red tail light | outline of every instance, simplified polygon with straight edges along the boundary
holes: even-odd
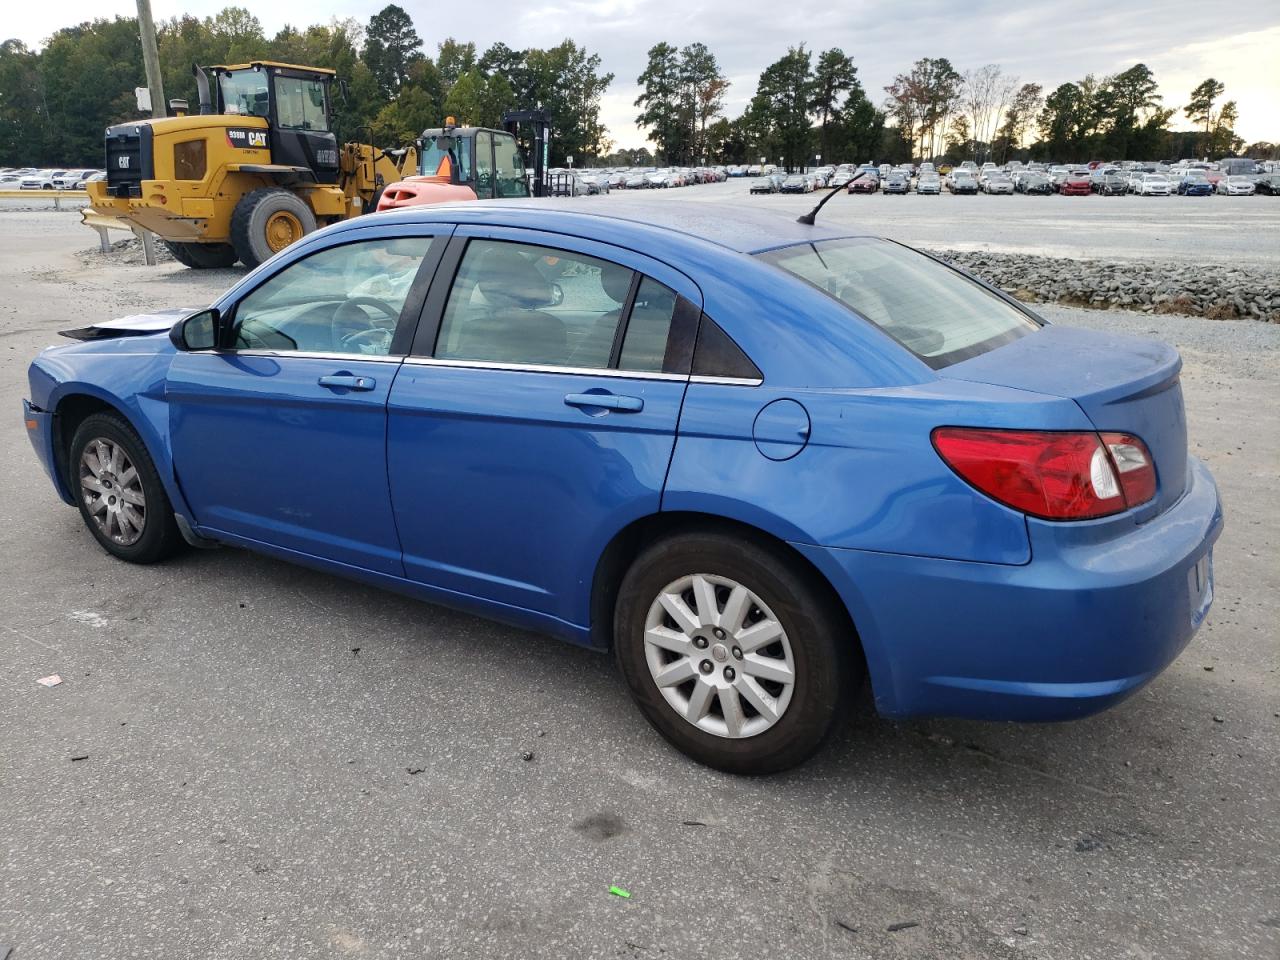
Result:
[[[936,451],[955,472],[985,494],[1017,510],[1041,518],[1059,520],[1089,519],[1117,513],[1150,500],[1157,490],[1153,459],[1142,440],[1123,433],[1059,432],[943,427],[933,430],[932,438]]]

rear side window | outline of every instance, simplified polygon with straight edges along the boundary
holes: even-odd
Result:
[[[661,372],[664,368],[669,335],[677,299],[673,290],[646,276],[639,285],[625,333],[618,365],[620,369],[647,372]]]
[[[665,285],[628,267],[581,253],[527,243],[479,238],[468,241],[445,305],[432,356],[438,359],[585,370],[610,369],[639,373],[688,373],[699,309]]]
[[[588,256],[541,246],[479,238],[468,244],[446,306],[435,350],[436,358],[586,368],[607,368],[634,274],[627,268]]]
[[[919,253],[887,241],[870,238],[851,238],[791,246],[758,255],[763,259],[809,283],[879,327],[935,370],[983,353],[1039,329],[1039,324],[1010,304],[963,275]]]

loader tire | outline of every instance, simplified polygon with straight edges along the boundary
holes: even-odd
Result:
[[[239,259],[246,267],[253,269],[283,249],[317,228],[316,218],[307,203],[294,193],[280,187],[268,187],[255,190],[243,196],[234,209],[231,222],[231,234],[232,244]]]
[[[162,241],[177,261],[193,269],[209,269],[230,267],[237,261],[236,250],[228,243],[206,244]]]

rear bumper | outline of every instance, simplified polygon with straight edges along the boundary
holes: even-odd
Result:
[[[1192,459],[1187,490],[1180,501],[1146,524],[1133,524],[1118,536],[1093,535],[1085,524],[1074,525],[1081,533],[1074,545],[1062,546],[1061,537],[1037,536],[1036,524],[1030,524],[1033,560],[1020,567],[794,545],[828,576],[846,603],[859,630],[879,711],[893,717],[924,714],[1025,721],[1063,720],[1092,714],[1119,702],[1156,676],[1180,654],[1200,625],[1212,600],[1210,551],[1224,524],[1215,482],[1204,466]]]

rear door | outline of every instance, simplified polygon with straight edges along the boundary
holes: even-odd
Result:
[[[583,627],[589,623],[587,598],[596,561],[607,542],[630,521],[658,510],[672,451],[701,305],[700,290],[683,274],[632,252],[589,241],[516,229],[460,227],[437,274],[414,348],[392,390],[388,418],[388,472],[407,576],[434,586],[540,612]]]
[[[396,576],[403,572],[386,476],[386,402],[421,308],[434,266],[447,241],[420,227],[391,235],[385,229],[359,233],[349,242],[329,246],[288,263],[230,305],[233,341],[218,350],[178,353],[171,366],[166,387],[176,472],[199,529]]]

